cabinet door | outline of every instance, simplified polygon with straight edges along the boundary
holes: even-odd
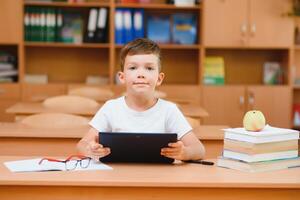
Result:
[[[210,47],[220,47],[227,46],[229,47],[242,46],[246,45],[247,41],[247,31],[248,11],[247,0],[209,0],[204,2],[204,29],[204,45]]]
[[[1,0],[0,13],[0,43],[4,43],[8,44],[13,43],[13,44],[18,43],[22,40],[22,22],[23,24],[22,15],[22,6],[23,6],[20,0]]]
[[[290,47],[293,43],[293,21],[291,17],[282,16],[283,14],[288,12],[292,10],[292,1],[282,0],[250,0],[250,8],[249,41],[249,46],[258,47]]]
[[[261,110],[265,115],[267,124],[278,127],[282,127],[289,128],[291,127],[291,116],[292,94],[292,89],[288,86],[253,86],[248,88],[248,106],[249,104],[248,111],[253,109],[257,110]]]
[[[244,99],[245,95],[245,88],[242,86],[224,86],[220,87],[216,86],[203,86],[203,106],[207,111],[210,117],[204,118],[203,123],[213,125],[227,125],[233,127],[238,127],[242,126],[242,122],[245,109],[245,103]]]

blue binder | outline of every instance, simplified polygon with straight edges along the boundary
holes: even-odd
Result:
[[[123,13],[122,9],[118,8],[115,11],[115,43],[118,44],[124,44],[123,35]]]

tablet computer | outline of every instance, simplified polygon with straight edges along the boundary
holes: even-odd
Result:
[[[111,149],[111,153],[107,156],[99,159],[102,162],[116,162],[120,163],[124,162],[128,163],[173,163],[175,159],[168,158],[164,156],[160,155],[161,148],[168,146],[168,143],[177,141],[177,134],[171,133],[136,133],[114,132],[99,132],[99,140],[102,145]]]

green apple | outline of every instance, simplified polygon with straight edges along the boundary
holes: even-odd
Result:
[[[265,126],[266,121],[264,116],[262,112],[257,110],[250,110],[252,111],[248,111],[244,116],[243,120],[243,124],[244,128],[248,131],[258,131],[262,130]]]

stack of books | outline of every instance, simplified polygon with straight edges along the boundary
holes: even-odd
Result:
[[[258,132],[247,131],[243,128],[236,128],[224,129],[225,132],[224,137],[224,145],[223,156],[218,158],[217,166],[244,171],[249,172],[258,172],[276,170],[296,167],[300,167],[300,159],[298,156],[298,148],[299,132],[295,130],[272,127],[267,125],[264,129]]]

